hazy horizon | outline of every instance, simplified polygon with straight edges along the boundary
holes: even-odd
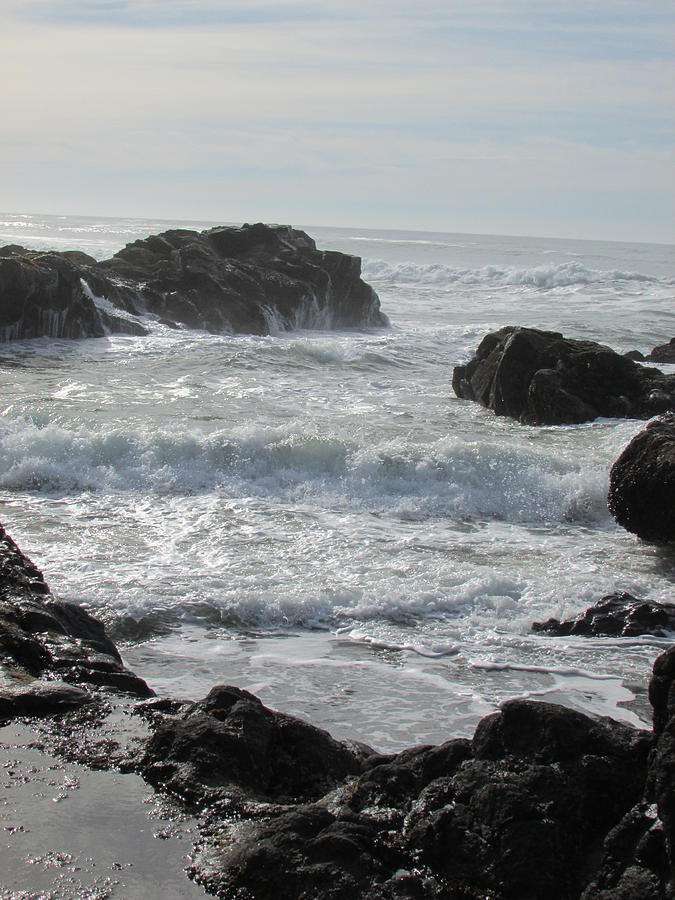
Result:
[[[401,1],[331,0],[112,0],[5,0],[0,11],[0,72],[6,85],[0,158],[4,177],[2,206],[23,213],[224,221],[324,222],[326,226],[667,243],[675,243],[675,121],[673,49],[675,10],[666,0],[570,2],[563,8],[547,0],[422,0],[412,8]]]
[[[457,237],[504,238],[520,238],[530,240],[541,240],[565,243],[577,243],[646,244],[671,248],[675,251],[675,241],[621,240],[599,237],[591,238],[566,235],[482,232],[478,231],[447,231],[436,229],[384,227],[378,228],[354,223],[343,225],[336,225],[331,223],[276,221],[264,222],[269,225],[287,225],[300,230],[308,231],[311,237],[311,229],[333,230],[346,232],[357,231],[368,233],[388,233],[394,235],[413,235]],[[205,217],[192,218],[171,216],[148,215],[128,216],[63,213],[12,211],[0,211],[0,216],[47,218],[70,220],[78,219],[91,220],[142,222],[162,224],[170,224],[199,227],[240,226],[245,223],[252,224],[258,220],[250,218],[235,221],[211,220]]]

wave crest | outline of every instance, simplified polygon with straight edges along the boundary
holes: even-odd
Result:
[[[578,262],[572,261],[549,266],[542,266],[522,269],[489,265],[474,269],[466,268],[456,268],[441,264],[390,263],[379,259],[364,260],[363,277],[367,280],[379,283],[419,284],[424,285],[527,286],[545,290],[566,287],[623,282],[672,284],[672,280],[655,278],[641,273],[612,270],[607,271],[590,269]]]
[[[3,422],[0,432],[0,488],[15,493],[69,494],[87,492],[187,495],[216,490],[233,497],[257,497],[292,504],[318,500],[334,508],[389,514],[408,521],[440,516],[469,521],[484,518],[527,523],[609,521],[606,505],[607,475],[602,463],[559,458],[548,452],[498,443],[484,444],[448,437],[426,445],[396,439],[379,443],[282,429],[251,428],[210,434],[175,432],[126,432],[116,427],[100,432],[81,426],[72,430],[53,423],[42,426],[20,419]]]

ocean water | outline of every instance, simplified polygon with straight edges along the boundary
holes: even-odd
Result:
[[[675,335],[675,252],[673,246],[307,227],[319,246],[362,256],[364,277],[377,290],[391,327],[347,332],[313,328],[258,338],[175,331],[154,323],[146,339],[123,336],[73,342],[44,339],[0,345],[0,518],[61,598],[84,604],[108,625],[128,663],[161,693],[198,698],[216,683],[232,683],[256,692],[266,703],[383,750],[471,735],[478,720],[509,697],[536,697],[648,725],[647,672],[667,639],[557,639],[530,634],[531,622],[580,612],[608,592],[623,590],[655,600],[673,600],[674,552],[643,543],[615,525],[606,508],[609,468],[643,422],[605,419],[578,427],[524,427],[453,396],[452,366],[468,359],[487,330],[507,324],[524,324],[600,341],[618,350],[649,349]],[[178,225],[199,228],[215,224],[0,214],[0,244],[85,251],[103,259],[130,241]]]

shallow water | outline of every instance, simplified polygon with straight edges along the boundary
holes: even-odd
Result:
[[[266,702],[309,718],[341,736],[357,737],[384,750],[471,732],[479,718],[509,696],[536,695],[637,722],[646,718],[643,694],[629,707],[663,641],[582,641],[530,635],[531,621],[579,612],[608,592],[622,590],[657,600],[673,599],[674,553],[643,544],[616,526],[605,508],[609,467],[643,422],[604,420],[581,426],[536,429],[518,425],[452,395],[452,366],[469,358],[486,330],[518,322],[602,341],[618,350],[649,349],[675,335],[675,264],[672,246],[313,228],[319,246],[363,255],[365,276],[377,290],[392,327],[365,331],[304,330],[261,338],[172,331],[152,322],[150,338],[115,337],[77,342],[41,340],[0,346],[0,494],[3,521],[21,547],[43,568],[55,593],[87,605],[109,625],[135,669],[158,689],[193,697],[222,680],[257,691]],[[102,259],[130,240],[173,223],[0,216],[0,241],[36,246],[78,247]]]

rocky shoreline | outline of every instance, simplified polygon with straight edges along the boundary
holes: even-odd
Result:
[[[384,755],[364,745],[341,741],[299,719],[266,708],[254,695],[235,687],[218,686],[198,703],[156,698],[144,681],[128,671],[99,623],[81,609],[53,598],[41,573],[3,530],[0,539],[0,650],[4,685],[0,693],[0,716],[8,728],[38,722],[44,751],[94,772],[132,772],[200,818],[200,836],[189,867],[190,876],[215,896],[245,898],[494,898],[583,898],[589,900],[672,898],[674,886],[675,778],[675,646],[657,659],[648,691],[655,715],[652,733],[548,703],[514,699],[480,722],[473,737]],[[674,610],[665,604],[665,627],[669,629]]]

